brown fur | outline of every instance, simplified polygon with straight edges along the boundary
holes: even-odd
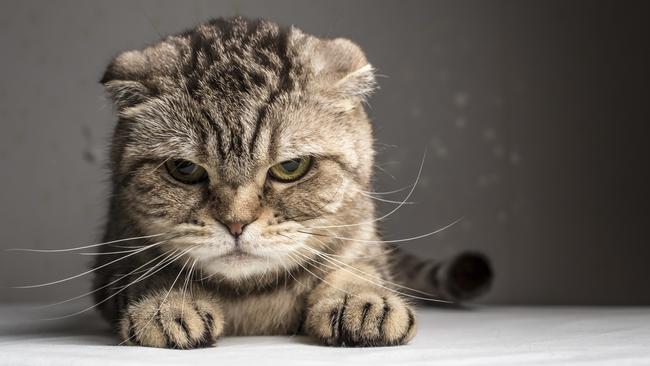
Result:
[[[111,160],[113,192],[105,237],[107,241],[131,237],[152,236],[122,244],[141,250],[126,256],[113,246],[105,246],[97,262],[96,299],[102,312],[114,325],[124,343],[161,347],[189,348],[210,345],[221,335],[246,335],[306,333],[328,345],[370,346],[403,344],[415,335],[415,315],[410,305],[395,290],[387,247],[377,237],[373,201],[361,191],[369,191],[373,164],[372,129],[362,105],[374,86],[373,69],[358,46],[345,39],[328,40],[307,35],[294,28],[284,29],[271,22],[235,18],[214,20],[187,32],[167,38],[143,50],[124,52],[111,63],[102,80],[115,105],[119,120],[113,137]],[[314,162],[306,175],[293,183],[282,183],[269,178],[268,169],[276,163],[310,155]],[[209,179],[198,184],[183,184],[174,179],[164,166],[171,159],[186,159],[205,168]],[[236,240],[226,227],[232,221],[248,224]]]

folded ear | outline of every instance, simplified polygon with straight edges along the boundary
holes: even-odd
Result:
[[[152,95],[151,89],[147,85],[147,80],[151,69],[146,55],[141,51],[127,51],[116,57],[109,65],[100,81],[111,98],[116,108],[120,110],[136,105],[145,101]]]
[[[162,90],[170,75],[174,74],[179,55],[179,51],[173,40],[167,40],[141,50],[127,51],[116,57],[108,66],[101,81],[119,111],[123,109],[139,104],[156,95]]]
[[[317,38],[305,35],[295,28],[291,30],[299,37],[303,37],[302,56],[303,61],[309,66],[317,81],[324,87],[338,94],[342,97],[364,102],[376,88],[374,69],[368,62],[361,48],[351,41],[343,38],[338,38],[330,40]]]

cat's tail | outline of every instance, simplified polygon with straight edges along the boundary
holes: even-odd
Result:
[[[444,261],[425,260],[398,248],[394,256],[393,273],[397,282],[402,285],[417,290],[409,293],[422,297],[431,297],[452,302],[462,302],[474,299],[486,293],[492,285],[494,275],[490,262],[486,256],[477,252],[463,252]],[[425,296],[420,293],[427,293],[431,296]]]

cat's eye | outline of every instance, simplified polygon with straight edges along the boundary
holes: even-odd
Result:
[[[303,177],[309,170],[312,164],[312,158],[307,156],[308,157],[303,157],[284,161],[273,166],[269,170],[269,176],[278,181],[287,183],[295,181]]]
[[[208,176],[206,170],[202,167],[190,161],[182,159],[170,159],[165,164],[168,172],[174,179],[187,184],[195,184],[204,181]]]

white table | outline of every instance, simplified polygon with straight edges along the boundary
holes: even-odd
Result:
[[[327,364],[354,365],[507,365],[555,364],[560,365],[650,365],[650,307],[479,307],[465,310],[430,308],[421,308],[418,313],[419,331],[413,342],[407,346],[379,348],[327,348],[315,344],[305,337],[232,337],[221,339],[216,347],[188,351],[119,346],[103,321],[94,313],[57,321],[36,320],[27,306],[6,305],[0,307],[0,365],[193,365],[323,365]],[[76,306],[62,310],[71,312],[80,307]]]

